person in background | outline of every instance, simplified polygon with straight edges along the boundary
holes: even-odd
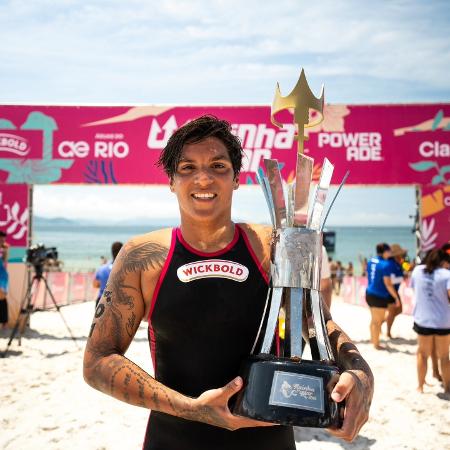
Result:
[[[386,349],[379,342],[382,324],[385,320],[388,304],[393,302],[397,307],[401,305],[397,292],[393,286],[390,278],[391,274],[389,259],[391,255],[390,247],[386,244],[382,243],[377,245],[377,251],[384,249],[378,262],[369,261],[368,268],[368,275],[369,283],[366,292],[366,301],[370,308],[371,316],[370,329],[371,341],[374,347],[379,350]]]
[[[97,269],[93,283],[94,288],[99,288],[99,292],[97,296],[96,303],[97,307],[98,303],[102,296],[112,269],[112,266],[119,252],[123,245],[121,242],[113,242],[111,249],[112,256],[112,260],[103,264]]]
[[[438,381],[442,382],[442,375],[441,377],[439,366],[437,354],[435,342],[433,341],[431,356],[432,367],[432,371],[433,377],[437,379]],[[445,243],[441,248],[444,252],[450,255],[450,243]],[[427,256],[431,253],[431,251],[427,253],[427,254],[422,262],[422,264],[426,264],[426,260]],[[414,268],[414,266],[411,270],[411,272]]]
[[[354,270],[353,263],[351,262],[349,262],[347,268],[345,270],[345,274],[348,276],[352,277],[354,274]]]
[[[383,259],[387,259],[390,255],[390,246],[386,243],[380,243],[376,245],[376,256],[372,257],[366,264],[366,272],[368,279],[368,285],[370,285],[373,281],[375,274],[377,264]],[[386,258],[383,257],[386,256]]]
[[[337,265],[336,261],[335,261],[330,258],[329,259],[330,275],[332,286],[333,293],[335,291],[336,287],[336,277]]]
[[[395,306],[395,303],[389,303],[386,319],[387,329],[387,336],[392,339],[391,331],[395,318],[398,315],[402,312],[402,305],[399,293],[399,289],[404,277],[404,273],[402,265],[408,250],[402,248],[399,244],[391,244],[391,256],[388,260],[390,273],[390,280],[386,282],[391,284],[396,291],[400,302],[400,306]]]
[[[8,307],[7,302],[8,280],[8,274],[6,268],[8,260],[9,252],[9,245],[6,241],[6,237],[7,235],[4,231],[0,231],[0,323],[3,329],[5,327],[8,321]]]
[[[414,290],[416,302],[413,313],[414,321],[413,329],[418,335],[417,363],[418,385],[418,391],[423,392],[427,370],[427,362],[432,353],[433,344],[435,348],[445,393],[448,397],[450,393],[450,366],[449,361],[450,327],[450,254],[440,249],[435,249],[428,254],[425,263],[415,267],[411,276],[411,286]]]
[[[341,261],[337,261],[336,266],[336,278],[335,291],[336,295],[340,295],[341,286],[343,281],[344,273],[345,270],[343,266]]]
[[[361,275],[362,277],[366,277],[367,275],[367,268],[368,262],[367,258],[362,256],[360,254],[358,258],[361,265]]]
[[[326,250],[325,246],[322,246],[322,263],[321,274],[320,289],[323,299],[329,310],[331,306],[332,296],[333,289],[331,277],[330,266],[330,262],[331,258],[329,258]]]

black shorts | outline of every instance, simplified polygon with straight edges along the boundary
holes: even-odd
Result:
[[[372,295],[366,292],[366,301],[369,306],[369,307],[386,308],[387,308],[389,304],[394,303],[395,303],[395,300],[390,296],[389,298],[385,298]]]
[[[414,322],[413,329],[417,334],[426,336],[433,335],[438,335],[443,336],[450,335],[450,329],[439,329],[423,327]]]

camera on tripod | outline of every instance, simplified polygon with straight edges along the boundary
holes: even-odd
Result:
[[[26,262],[31,265],[32,265],[36,268],[38,267],[42,267],[46,262],[55,261],[58,259],[58,253],[56,247],[45,247],[43,243],[39,243],[34,245],[27,249],[26,254]]]

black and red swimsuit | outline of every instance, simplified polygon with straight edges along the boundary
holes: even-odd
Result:
[[[191,247],[184,240],[179,227],[173,230],[170,250],[154,292],[149,317],[149,340],[156,379],[165,385],[187,396],[196,397],[206,390],[222,387],[238,375],[241,361],[250,354],[259,326],[266,300],[268,279],[243,230],[236,224],[233,241],[223,250],[212,253],[203,253]],[[144,443],[144,450],[248,450],[254,448],[260,450],[280,450],[295,449],[292,428],[282,426],[249,428],[233,431],[179,418],[158,412],[151,412]]]

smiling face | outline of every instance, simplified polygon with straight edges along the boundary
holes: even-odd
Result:
[[[233,190],[238,188],[238,181],[234,175],[233,166],[226,148],[222,141],[214,137],[210,137],[196,143],[188,144],[183,147],[182,155],[175,174],[170,185],[171,191],[177,195],[182,221],[190,220],[195,221],[213,221],[225,223],[231,221],[231,207]]]

